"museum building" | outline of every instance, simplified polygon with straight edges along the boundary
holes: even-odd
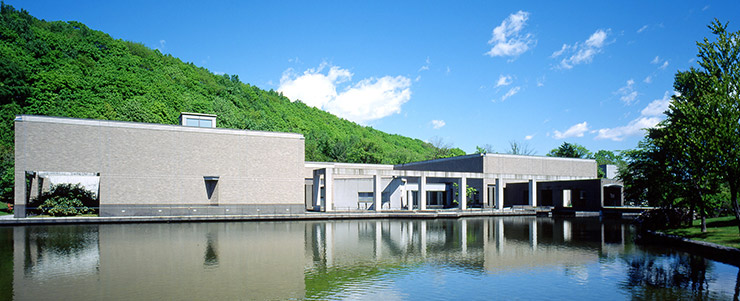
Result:
[[[621,184],[614,180],[597,178],[597,166],[595,160],[495,154],[477,154],[396,165],[319,162],[305,162],[304,137],[298,134],[216,128],[216,115],[182,112],[179,125],[171,125],[24,115],[15,118],[15,217],[26,217],[32,199],[59,183],[78,183],[98,195],[100,216],[268,215],[280,215],[306,212],[408,210],[430,210],[488,208],[503,210],[518,207],[570,207],[577,210],[596,211],[604,206],[622,206]]]

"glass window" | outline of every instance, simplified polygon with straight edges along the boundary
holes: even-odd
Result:
[[[198,127],[199,125],[199,120],[197,119],[191,118],[187,118],[186,121],[186,126]]]
[[[209,119],[190,118],[186,118],[186,126],[197,127],[209,128],[213,127],[213,121]]]

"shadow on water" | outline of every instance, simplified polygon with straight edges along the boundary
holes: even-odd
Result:
[[[13,296],[13,271],[14,267],[13,256],[13,229],[4,227],[0,229],[0,299],[5,300],[11,300]]]

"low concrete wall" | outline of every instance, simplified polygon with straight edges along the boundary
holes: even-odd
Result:
[[[688,252],[700,254],[710,259],[738,266],[740,266],[740,249],[729,247],[707,242],[693,240],[677,236],[654,231],[645,231],[638,239],[639,242],[649,244],[658,244],[662,246],[669,245],[675,246]]]

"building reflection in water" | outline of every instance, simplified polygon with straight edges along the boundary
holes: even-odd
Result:
[[[440,220],[429,221],[425,220],[375,220],[343,222],[316,222],[307,224],[307,249],[312,250],[313,262],[319,269],[340,265],[350,265],[358,261],[397,261],[433,259],[464,260],[469,257],[480,257],[477,268],[490,272],[496,272],[500,269],[508,269],[549,264],[574,264],[595,260],[604,253],[624,251],[626,230],[626,225],[619,223],[608,224],[564,219],[546,219],[531,217],[511,217],[511,218]],[[562,247],[567,243],[569,247]]]
[[[388,288],[389,277],[412,273],[417,266],[448,267],[470,274],[494,276],[550,267],[562,272],[558,281],[588,282],[594,270],[586,267],[606,261],[622,262],[625,284],[619,289],[640,296],[657,296],[648,288],[656,286],[703,291],[717,289],[716,281],[705,275],[713,270],[712,263],[703,258],[689,258],[685,255],[653,255],[638,250],[632,245],[628,226],[622,223],[580,218],[564,219],[524,217],[424,220],[355,220],[333,221],[95,225],[6,228],[0,235],[12,237],[13,247],[0,256],[13,257],[12,274],[12,292],[15,299],[42,299],[51,296],[41,287],[54,288],[54,299],[102,299],[111,300],[150,299],[160,296],[170,299],[322,299],[353,297],[342,293],[362,291],[364,297],[372,298],[366,292],[383,291],[385,298],[403,298],[405,292]],[[673,279],[664,275],[687,273],[687,278]],[[733,289],[736,285],[736,278],[722,285]]]

